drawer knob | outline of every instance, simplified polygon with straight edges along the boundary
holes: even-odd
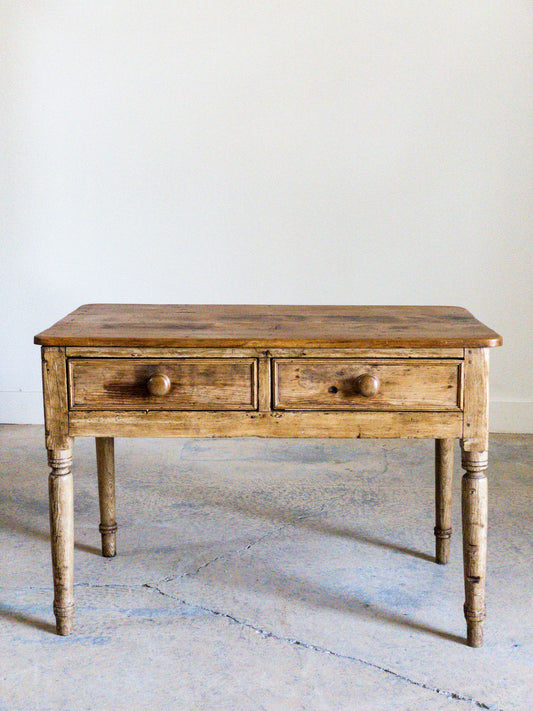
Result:
[[[169,378],[166,374],[161,373],[157,373],[150,376],[146,382],[146,386],[150,394],[156,396],[163,396],[167,394],[170,390],[171,386],[171,382]]]
[[[375,395],[379,392],[380,383],[379,379],[375,376],[370,374],[364,374],[359,376],[356,380],[356,384],[357,392],[361,395],[365,397],[370,397]]]

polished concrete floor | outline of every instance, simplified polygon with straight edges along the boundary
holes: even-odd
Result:
[[[154,709],[213,710],[400,710],[533,709],[533,506],[533,435],[493,435],[491,441],[488,612],[485,647],[476,650],[465,646],[460,533],[460,468],[456,465],[452,559],[448,566],[435,565],[433,554],[433,445],[432,441],[264,440],[117,440],[118,556],[109,560],[99,556],[98,510],[93,440],[80,438],[75,444],[76,605],[75,634],[67,639],[54,635],[47,513],[47,471],[42,427],[0,426],[0,707],[1,711]]]

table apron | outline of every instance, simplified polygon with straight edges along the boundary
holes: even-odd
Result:
[[[375,411],[289,412],[219,412],[163,411],[70,411],[68,428],[70,436],[143,437],[237,437],[254,436],[258,437],[305,438],[319,437],[328,438],[462,438],[463,426],[463,413],[454,411],[422,412]]]

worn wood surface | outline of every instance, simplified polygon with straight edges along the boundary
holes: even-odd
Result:
[[[485,589],[487,542],[487,488],[488,484],[486,474],[488,458],[489,353],[487,348],[465,349],[464,376],[464,413],[462,445],[462,465],[466,472],[462,482],[463,557],[464,563],[465,599],[464,611],[467,623],[467,638],[469,646],[478,647],[483,645],[483,621],[485,617]]]
[[[464,348],[346,348],[342,347],[332,348],[279,348],[255,347],[233,348],[221,347],[217,348],[203,347],[137,347],[103,346],[88,347],[80,346],[69,346],[65,349],[67,357],[80,357],[85,358],[98,357],[121,358],[172,358],[195,357],[211,358],[262,357],[295,357],[302,358],[306,357],[349,358],[439,358],[464,358]]]
[[[485,349],[466,349],[464,364],[464,424],[462,440],[463,448],[468,451],[486,451],[488,447],[488,421],[489,399],[489,350]]]
[[[102,541],[102,555],[106,557],[113,557],[116,553],[116,533],[117,529],[115,499],[115,474],[114,451],[114,439],[110,437],[97,437],[95,440],[96,450],[100,519],[99,529]]]
[[[435,461],[437,561],[448,561],[451,526],[451,491],[454,438],[461,438],[465,474],[462,491],[465,610],[469,645],[480,646],[483,633],[487,511],[486,453],[488,437],[488,347],[502,344],[500,336],[457,307],[205,306],[85,305],[34,339],[42,345],[46,435],[50,464],[50,513],[55,596],[54,607],[59,634],[68,634],[72,629],[73,599],[73,511],[71,461],[72,437],[96,436],[103,555],[115,554],[115,510],[113,436],[194,437],[428,437],[437,440]]]
[[[267,348],[308,346],[381,348],[394,347],[422,348],[441,347],[485,347],[500,345],[502,337],[475,319],[465,308],[443,306],[319,306],[201,305],[89,304],[81,307],[35,337],[35,342],[44,345],[77,346],[155,346],[182,347],[186,346],[229,347],[263,346]]]
[[[273,407],[277,409],[316,410],[460,410],[461,361],[448,360],[414,361],[382,361],[335,359],[273,359]],[[367,391],[358,381],[364,374],[373,376],[374,387]]]
[[[395,438],[402,437],[459,438],[462,428],[462,416],[461,412],[293,412],[198,412],[72,411],[70,418],[70,433],[76,436],[217,437],[242,437],[246,436],[269,437],[357,437]]]
[[[268,412],[271,408],[271,359],[268,357],[262,357],[258,359],[258,409],[263,412]]]
[[[45,431],[45,439],[47,450],[68,450],[73,447],[68,432],[68,405],[66,365],[64,348],[58,347],[42,347],[41,352]]]
[[[54,593],[54,603],[53,607],[56,620],[56,630],[59,635],[68,635],[72,632],[74,608],[73,585],[74,537],[73,506],[73,479],[71,471],[72,457],[72,450],[48,450],[48,461],[51,468],[49,479],[49,506]]]
[[[445,564],[449,562],[450,554],[450,542],[452,531],[452,496],[454,449],[454,439],[436,439],[435,444],[435,501],[436,523],[434,531],[436,539],[436,559],[439,564]]]
[[[69,383],[70,403],[71,409],[103,410],[110,409],[133,410],[248,410],[257,408],[257,360],[248,358],[236,359],[218,359],[198,358],[194,359],[86,359],[69,359]],[[149,393],[148,384],[150,377],[158,373],[165,374],[171,382],[168,393],[160,396]]]
[[[462,465],[466,472],[462,481],[462,518],[465,597],[464,612],[467,624],[467,641],[471,647],[480,647],[483,643],[483,622],[485,618],[485,589],[487,546],[488,500],[486,469],[488,461],[487,452],[472,452],[463,450],[462,455]]]

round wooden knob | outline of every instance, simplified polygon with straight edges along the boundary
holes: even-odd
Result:
[[[157,373],[150,376],[146,382],[146,386],[150,394],[156,396],[163,396],[169,393],[171,386],[171,382],[169,378],[166,374],[161,373]]]
[[[357,392],[361,395],[365,397],[370,397],[375,395],[379,392],[380,383],[379,379],[375,376],[370,374],[364,374],[357,377],[356,384]]]

